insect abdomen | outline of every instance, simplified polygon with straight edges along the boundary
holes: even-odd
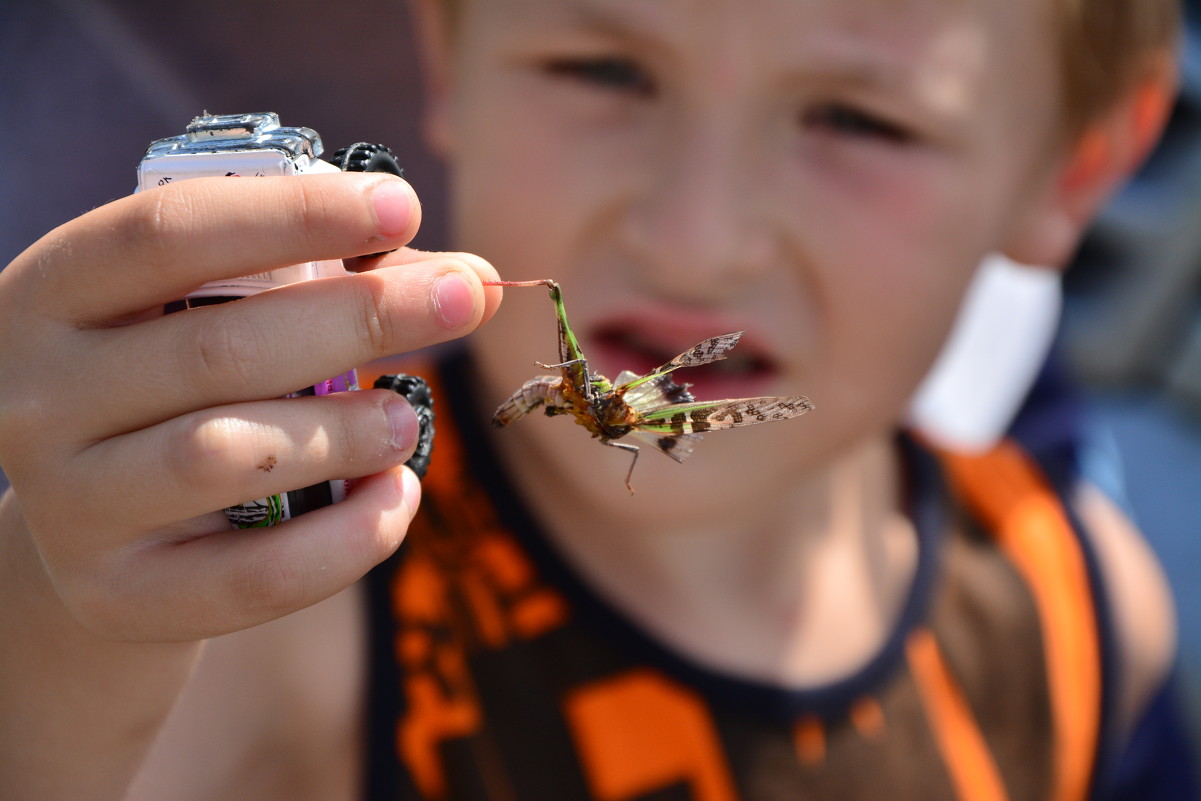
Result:
[[[534,410],[544,404],[553,407],[560,407],[564,405],[562,393],[562,378],[557,376],[540,376],[526,382],[506,401],[496,411],[491,423],[496,427],[504,427]]]

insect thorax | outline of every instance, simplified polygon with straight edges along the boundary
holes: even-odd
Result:
[[[604,396],[596,400],[595,417],[596,421],[607,438],[615,439],[628,434],[636,421],[637,414],[622,398],[615,395]]]

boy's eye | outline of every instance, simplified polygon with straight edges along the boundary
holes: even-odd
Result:
[[[643,96],[651,96],[655,88],[652,80],[645,70],[636,62],[628,58],[613,56],[596,56],[594,57],[573,57],[553,58],[546,62],[544,69],[552,76],[576,80],[602,88],[631,92]]]
[[[802,122],[805,126],[838,134],[880,140],[895,144],[905,144],[914,140],[913,134],[901,126],[850,106],[832,104],[811,109],[802,115]]]

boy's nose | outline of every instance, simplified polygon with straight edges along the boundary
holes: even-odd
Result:
[[[766,205],[756,190],[766,191],[766,185],[755,176],[755,154],[727,135],[697,134],[662,143],[657,152],[646,159],[646,167],[623,213],[623,236],[633,256],[642,281],[675,297],[696,302],[707,302],[736,291],[739,284],[756,279],[779,260],[777,236],[765,211]]]

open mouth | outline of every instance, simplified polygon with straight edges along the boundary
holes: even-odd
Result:
[[[591,334],[585,351],[593,368],[613,380],[621,370],[629,370],[641,376],[666,363],[708,337],[721,335],[726,331],[713,331],[690,339],[687,334],[671,333],[614,322],[598,326]],[[778,367],[764,351],[745,339],[723,359],[696,367],[679,368],[672,376],[677,382],[691,384],[693,394],[699,399],[717,399],[721,397],[741,397],[762,394],[777,376]]]

